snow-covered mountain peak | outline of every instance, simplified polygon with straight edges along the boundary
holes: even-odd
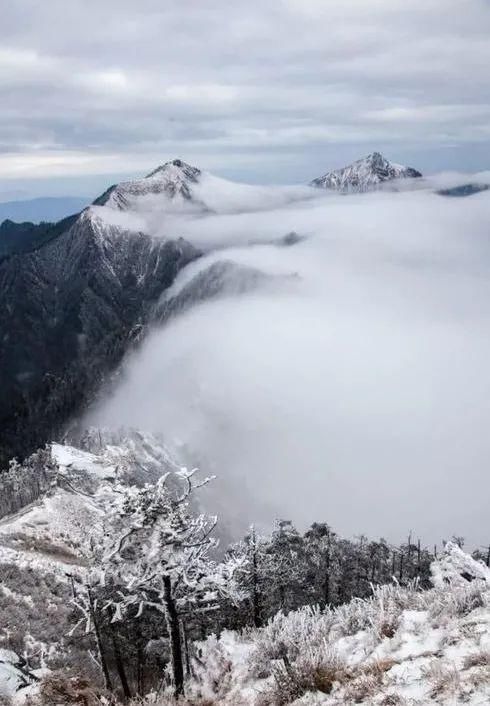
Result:
[[[380,153],[376,151],[362,158],[343,168],[329,172],[322,176],[315,179],[311,182],[312,186],[344,192],[360,192],[374,189],[384,182],[399,179],[422,177],[421,173],[414,168],[390,162]]]
[[[201,171],[179,159],[175,159],[161,165],[142,178],[119,183],[110,187],[107,191],[94,201],[94,205],[105,206],[118,210],[141,210],[150,209],[156,198],[157,202],[173,201],[191,201],[193,197],[192,186],[197,184],[201,175]]]
[[[184,183],[191,182],[196,183],[201,174],[201,170],[179,159],[174,159],[159,166],[147,175],[144,179],[162,180],[174,183]]]

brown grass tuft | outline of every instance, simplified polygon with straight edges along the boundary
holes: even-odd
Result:
[[[107,704],[114,703],[111,697],[82,677],[75,676],[71,676],[65,672],[53,672],[42,679],[40,683],[39,695],[39,699],[41,706],[58,706],[58,704],[68,705],[75,704],[83,706],[101,706],[103,696],[105,696]]]
[[[464,669],[469,669],[473,667],[485,667],[490,666],[490,651],[480,651],[482,652],[472,654],[466,657],[464,661]]]

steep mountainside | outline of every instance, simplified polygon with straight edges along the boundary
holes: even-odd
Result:
[[[255,271],[219,262],[201,274],[174,301],[156,305],[181,268],[201,255],[200,250],[178,237],[178,221],[166,218],[173,212],[244,212],[311,196],[311,189],[304,187],[275,188],[233,183],[204,172],[179,160],[174,160],[160,166],[144,178],[112,186],[81,213],[54,224],[17,224],[8,221],[0,227],[7,247],[3,257],[0,248],[0,295],[4,304],[0,312],[0,383],[3,393],[0,402],[0,469],[13,456],[22,457],[55,436],[70,417],[78,411],[120,361],[133,340],[139,336],[150,320],[162,321],[201,299],[208,299],[226,290],[239,293],[256,285],[265,278]]]
[[[22,456],[47,440],[93,391],[108,372],[117,364],[141,324],[145,322],[150,307],[173,281],[177,273],[185,264],[199,255],[197,250],[182,240],[155,239],[144,233],[131,231],[103,222],[91,208],[81,214],[72,225],[33,252],[12,255],[0,262],[0,294],[3,305],[0,311],[0,383],[2,390],[0,405],[0,466],[14,455]]]
[[[311,182],[312,186],[344,192],[361,192],[374,189],[384,182],[400,179],[422,177],[421,173],[413,168],[391,163],[377,151],[343,168],[329,172],[322,176],[315,179]]]

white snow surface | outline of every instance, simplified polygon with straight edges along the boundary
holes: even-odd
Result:
[[[476,579],[486,581],[490,586],[490,568],[480,562],[475,560],[467,554],[454,542],[448,542],[445,547],[445,551],[440,560],[434,563],[431,568],[432,574],[432,581],[435,587],[443,588],[445,584],[449,583],[454,585],[463,586],[467,585],[468,580],[471,581]]]
[[[151,481],[171,466],[173,462],[164,446],[150,435],[134,433],[133,437],[126,437],[119,443],[111,443],[101,438],[102,447],[93,453],[72,446],[55,443],[50,445],[52,459],[56,467],[56,474],[51,491],[12,515],[0,519],[0,564],[14,562],[24,566],[30,566],[37,571],[53,572],[62,577],[75,566],[82,571],[85,564],[85,548],[89,545],[91,536],[103,519],[102,507],[110,506],[116,498],[115,483],[120,482],[124,483],[131,474],[137,474],[141,482]]]
[[[0,660],[0,697],[11,697],[26,684],[21,672],[16,668],[14,664]]]
[[[102,480],[115,477],[116,473],[116,469],[114,465],[109,462],[106,457],[100,455],[98,456],[93,454],[76,448],[72,446],[53,443],[51,449],[53,459],[57,464],[61,472],[64,472],[72,470],[79,471],[92,475]]]

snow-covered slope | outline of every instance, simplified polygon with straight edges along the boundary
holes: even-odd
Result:
[[[186,692],[196,698],[226,706],[342,706],[360,703],[372,706],[425,706],[430,703],[452,706],[458,703],[485,706],[490,702],[490,570],[463,553],[455,544],[447,543],[443,558],[432,568],[437,584],[432,590],[419,591],[416,585],[404,589],[396,584],[376,588],[372,598],[365,600],[355,599],[350,603],[333,610],[320,611],[309,606],[286,615],[279,613],[263,628],[242,634],[225,630],[218,640],[213,636],[202,643],[199,662],[195,666],[195,678]]]
[[[371,599],[357,599],[335,609],[320,610],[310,606],[287,614],[278,613],[265,627],[241,632],[223,631],[219,639],[213,636],[201,643],[186,690],[190,702],[238,706],[332,706],[360,703],[375,706],[421,706],[431,703],[447,706],[462,702],[475,706],[488,705],[490,697],[490,568],[466,555],[456,544],[448,543],[442,556],[432,567],[434,589],[420,592],[417,585],[402,587],[395,583],[375,588]],[[15,696],[18,703],[35,688],[36,673],[69,658],[70,648],[64,637],[69,625],[71,578],[84,575],[92,530],[103,521],[104,509],[116,501],[116,482],[142,483],[176,467],[164,444],[151,435],[133,432],[120,435],[91,428],[78,441],[79,447],[51,444],[52,488],[41,498],[0,522],[0,569],[3,577],[0,587],[0,695]],[[26,625],[17,629],[16,644],[23,648],[12,651],[12,627],[18,615],[26,616]],[[18,654],[35,654],[27,671]],[[41,601],[49,607],[47,617],[35,605]],[[162,697],[161,706],[172,706],[172,698]]]
[[[421,173],[413,168],[389,162],[385,157],[378,152],[373,153],[343,168],[328,172],[324,175],[315,179],[311,182],[312,186],[344,192],[361,192],[371,190],[378,187],[382,183],[398,179],[421,177]]]
[[[94,202],[95,205],[106,206],[121,210],[138,210],[150,205],[156,198],[169,200],[188,201],[192,199],[191,186],[197,183],[201,174],[200,170],[187,164],[178,158],[160,166],[141,179],[132,180],[120,183],[111,187]]]
[[[15,513],[0,520],[0,563],[11,562],[27,565],[36,570],[55,572],[63,576],[67,566],[84,567],[84,549],[90,540],[90,534],[86,528],[93,528],[101,519],[100,505],[110,504],[115,497],[113,488],[115,483],[133,483],[138,484],[155,481],[164,471],[174,469],[175,465],[162,442],[150,435],[132,431],[119,435],[99,430],[88,430],[80,442],[86,449],[54,443],[47,448],[50,455],[49,472],[51,479],[51,488],[36,500]]]

